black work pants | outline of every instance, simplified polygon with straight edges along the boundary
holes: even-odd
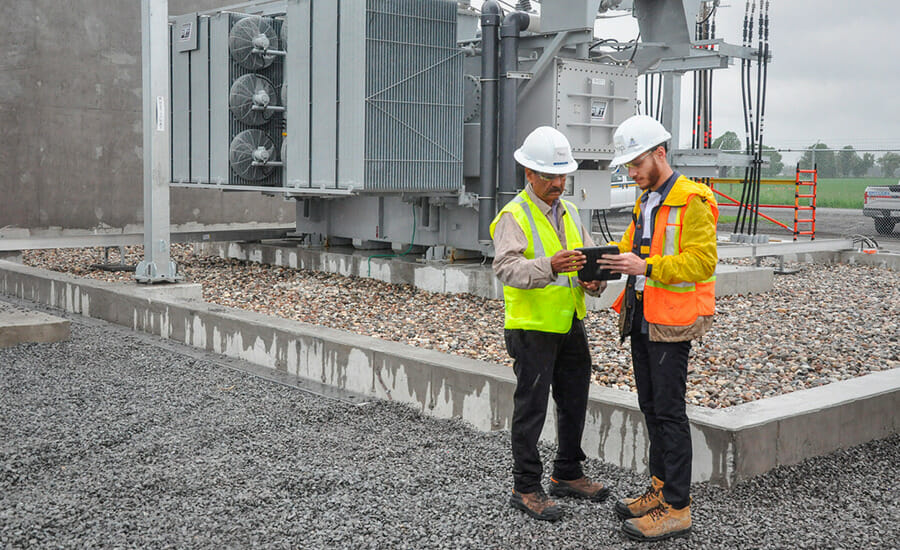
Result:
[[[508,353],[514,360],[514,371],[517,377],[511,433],[514,485],[516,492],[529,493],[540,489],[543,469],[537,445],[546,417],[550,387],[556,404],[558,448],[552,475],[558,479],[572,480],[584,476],[580,464],[586,457],[581,446],[588,395],[591,360],[583,323],[576,318],[568,334],[562,334],[516,329],[506,329],[505,338]]]
[[[663,492],[666,502],[676,508],[681,508],[689,504],[692,457],[690,426],[686,413],[685,397],[688,359],[691,346],[691,341],[675,342],[651,342],[648,335],[641,332],[643,314],[642,303],[637,300],[631,340],[633,365],[640,409],[644,415],[650,443],[649,452],[649,472],[664,482]]]

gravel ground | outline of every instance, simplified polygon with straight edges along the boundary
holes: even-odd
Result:
[[[693,347],[686,400],[693,404],[717,409],[900,366],[900,287],[897,272],[865,266],[785,264],[801,271],[792,275],[776,276],[773,292],[718,298],[716,323],[710,333]],[[197,256],[189,246],[175,246],[172,255],[188,281],[203,283],[204,300],[226,306],[246,309],[511,366],[502,338],[503,303],[466,294],[448,295],[423,291],[408,285],[395,285],[369,279]],[[628,341],[619,346],[614,312],[589,312],[586,322],[594,362],[593,382],[609,387],[635,392]],[[22,254],[25,264],[110,281],[132,281],[132,273],[91,270],[90,264],[101,262],[101,249],[32,250]],[[127,249],[125,262],[135,264],[142,259],[141,247]]]
[[[480,433],[459,422],[425,417],[404,406],[382,402],[355,404],[323,398],[224,367],[212,356],[205,360],[181,346],[94,320],[71,315],[72,339],[57,344],[26,344],[0,350],[0,548],[419,548],[891,548],[900,540],[900,489],[895,470],[900,461],[899,435],[771,471],[729,491],[703,483],[693,486],[694,531],[691,538],[652,545],[632,543],[620,535],[611,500],[598,504],[565,501],[566,516],[555,524],[533,521],[506,504],[511,481],[508,432]],[[586,473],[612,485],[614,497],[640,491],[647,480],[628,471],[588,459]],[[545,465],[551,458],[550,448],[543,447]]]

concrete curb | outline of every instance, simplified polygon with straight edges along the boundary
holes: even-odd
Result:
[[[426,291],[441,293],[467,293],[490,299],[503,299],[503,288],[489,264],[431,262],[419,263],[402,259],[372,258],[372,251],[362,251],[347,247],[332,247],[328,249],[318,249],[299,247],[294,243],[281,244],[277,241],[264,243],[226,243],[220,242],[198,243],[196,247],[201,254],[287,267],[334,273],[346,276],[368,277],[395,284],[408,284]],[[716,296],[764,292],[774,288],[772,268],[718,264],[716,270]],[[586,308],[592,312],[608,308],[624,287],[625,278],[609,282],[607,290],[599,297],[586,297]]]
[[[222,307],[196,300],[200,285],[136,286],[89,280],[0,260],[0,293],[114,323],[227,356],[238,358],[273,370],[368,396],[410,404],[424,413],[443,418],[461,418],[480,430],[509,429],[515,380],[510,369],[498,365],[255,313]],[[895,433],[900,425],[900,368],[722,410],[688,407],[694,443],[693,480],[729,485],[779,466]],[[648,443],[635,394],[593,386],[591,392],[583,446],[588,455],[618,465],[646,472]],[[541,438],[553,442],[555,418],[552,405]]]
[[[0,302],[0,348],[9,347],[22,343],[51,343],[66,340],[70,337],[70,321],[40,312],[33,311],[2,302]]]

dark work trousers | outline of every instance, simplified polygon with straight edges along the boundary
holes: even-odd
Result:
[[[692,457],[690,426],[686,413],[685,393],[686,389],[687,368],[691,342],[651,342],[647,334],[641,332],[643,313],[643,302],[636,301],[631,335],[632,359],[640,409],[644,415],[650,441],[649,456],[649,469],[651,474],[664,481],[663,494],[666,502],[676,508],[681,508],[689,504]]]
[[[511,433],[514,485],[516,492],[529,493],[540,489],[543,469],[537,445],[546,417],[550,387],[556,404],[558,447],[552,475],[558,479],[571,480],[583,477],[581,463],[586,457],[581,446],[589,388],[591,360],[583,323],[576,318],[569,332],[565,334],[516,329],[505,329],[505,340],[508,353],[514,360],[514,371],[517,377]]]

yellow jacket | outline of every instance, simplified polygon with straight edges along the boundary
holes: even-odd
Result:
[[[673,286],[668,289],[677,293],[683,285],[698,290],[692,293],[700,303],[687,302],[685,312],[661,312],[663,317],[680,319],[670,322],[653,322],[655,304],[645,303],[645,317],[650,325],[650,339],[654,341],[675,341],[698,338],[710,327],[714,310],[714,275],[717,262],[716,231],[718,208],[713,193],[708,186],[694,182],[680,175],[656,212],[655,228],[647,261],[650,273],[645,297],[656,296],[661,288],[664,293],[668,284]],[[641,198],[637,199],[633,212],[633,220],[617,245],[622,253],[633,251],[635,221],[640,215]],[[613,306],[617,311],[621,310],[622,294]]]

